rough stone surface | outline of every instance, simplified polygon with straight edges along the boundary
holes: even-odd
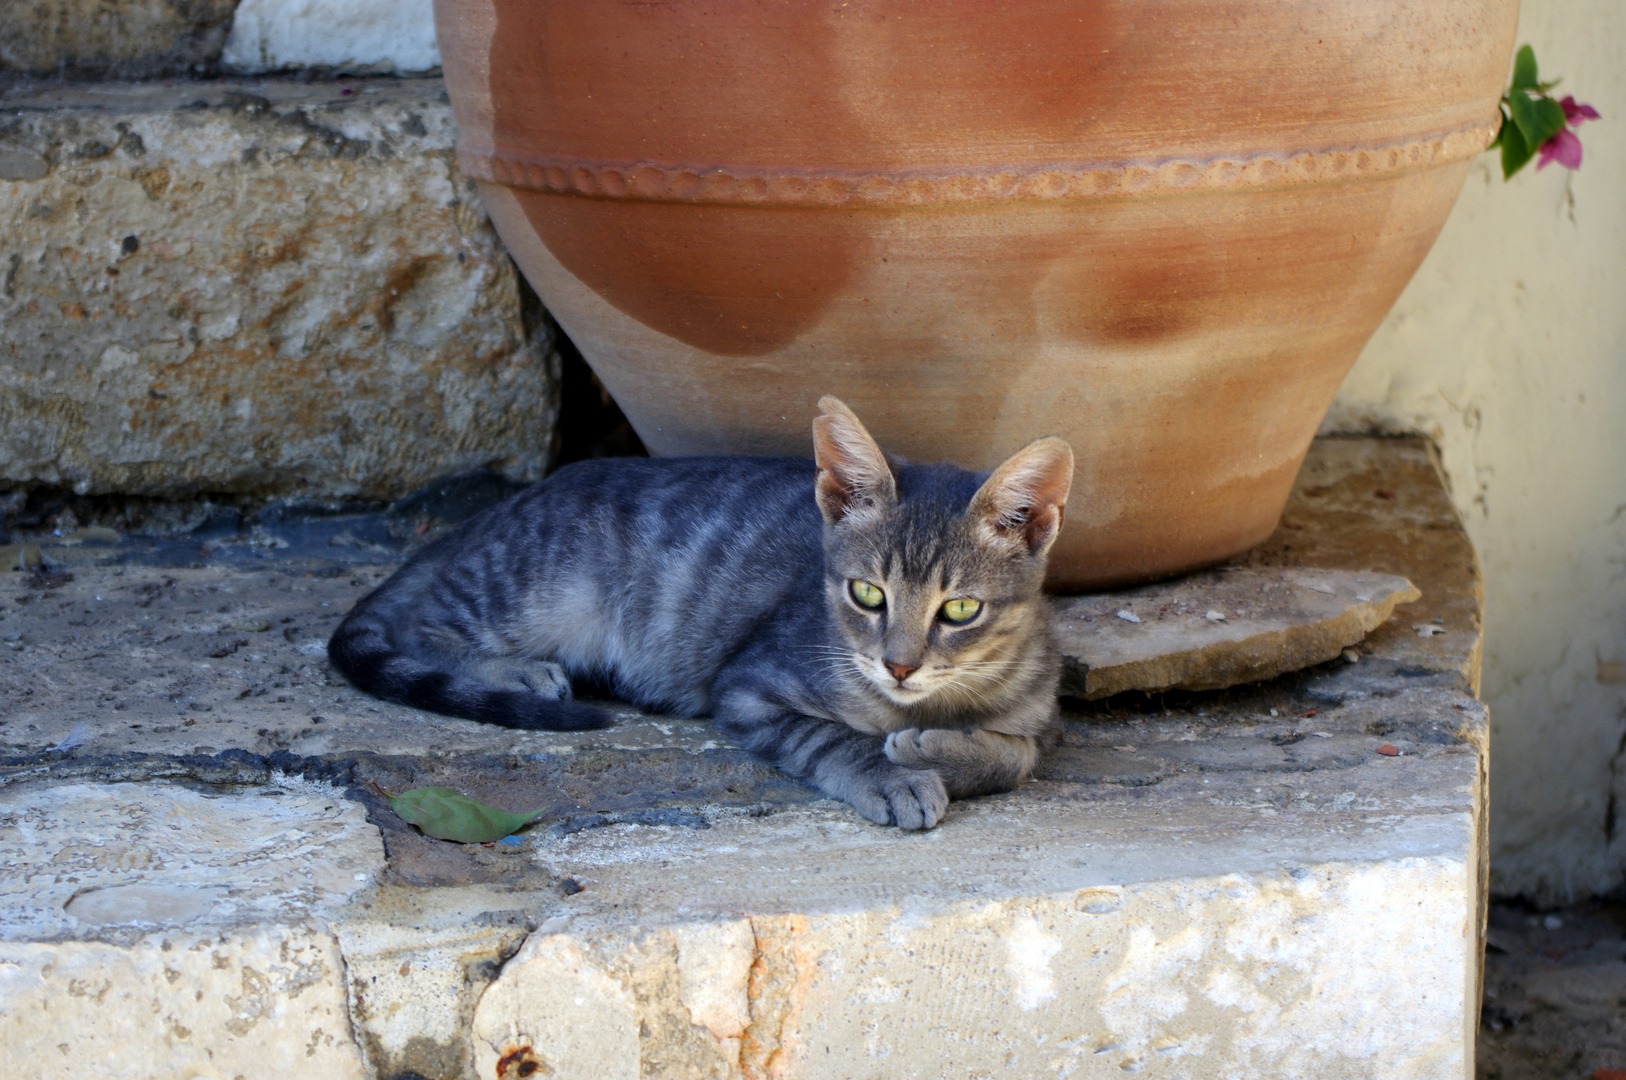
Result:
[[[134,78],[182,74],[213,69],[227,40],[238,0],[5,0],[0,5],[0,72],[11,71],[36,75],[65,74],[76,76]]]
[[[0,945],[0,1064],[10,1076],[67,1080],[92,1075],[132,1080],[160,1077],[309,1077],[313,1080],[359,1080],[367,1075],[349,1026],[341,957],[332,936],[308,926],[271,924],[231,934],[186,930],[147,937],[125,948],[96,941]]]
[[[1468,1065],[1459,1015],[1467,953],[1461,867],[1389,837],[1398,850],[1390,861],[1261,867],[1216,877],[1118,884],[1081,866],[1026,897],[1015,889],[976,899],[851,905],[800,899],[790,912],[632,930],[580,918],[537,932],[482,998],[475,1016],[476,1075],[498,1075],[500,1059],[530,1056],[560,1076],[634,1080],[651,1068],[660,1076],[1123,1076],[1464,1076]],[[1030,839],[1074,854],[1073,864],[1115,861],[1099,842],[1041,832]],[[940,852],[865,852],[903,872],[943,858]],[[651,880],[628,867],[598,878],[621,887]],[[807,861],[777,858],[763,869],[806,871]],[[703,968],[705,982],[684,978],[686,966]],[[1418,908],[1436,913],[1439,921],[1415,919]],[[711,838],[712,851],[740,835]]]
[[[264,72],[290,68],[319,68],[376,73],[422,73],[440,68],[431,0],[240,0],[221,58],[227,69],[249,72]]]
[[[1453,1077],[1470,1073],[1478,987],[1486,716],[1468,691],[1476,638],[1473,560],[1419,445],[1367,440],[1317,445],[1283,528],[1255,564],[1293,566],[1296,555],[1411,577],[1426,597],[1367,637],[1358,665],[1341,659],[1259,685],[1206,693],[1128,694],[1069,708],[1065,738],[1022,791],[955,804],[937,830],[916,836],[876,827],[731,748],[705,723],[620,712],[617,727],[584,735],[504,731],[373,702],[340,683],[323,662],[322,641],[341,613],[380,578],[364,546],[171,548],[97,540],[59,550],[76,561],[0,581],[0,790],[119,784],[125,790],[255,791],[293,774],[365,809],[385,849],[383,870],[321,919],[343,961],[354,1042],[373,1076],[740,1077],[892,1076]],[[466,847],[428,840],[393,817],[377,791],[434,783],[458,788],[503,809],[547,809],[518,842]],[[51,1075],[57,1049],[37,1039],[14,1053],[12,1073]],[[1409,626],[1438,617],[1447,632],[1422,639]],[[81,948],[74,934],[28,948]],[[353,1075],[342,1062],[300,1075]],[[77,935],[102,947],[107,929]]]
[[[77,491],[164,494],[203,491],[273,495],[394,497],[447,473],[488,466],[513,479],[537,479],[550,459],[557,403],[557,360],[546,325],[526,325],[518,276],[452,159],[452,120],[438,79],[340,86],[275,82],[9,91],[0,125],[0,319],[0,481],[70,485]]]
[[[8,1075],[33,1077],[231,1075],[362,1077],[363,1061],[352,1032],[344,961],[335,938],[315,921],[373,882],[382,868],[382,849],[361,808],[319,785],[286,781],[240,792],[198,791],[166,784],[17,784],[0,792],[0,900],[7,914],[0,926],[0,1068]]]
[[[1316,440],[1298,476],[1276,532],[1239,562],[1251,566],[1357,571],[1402,576],[1423,594],[1363,644],[1362,653],[1408,671],[1451,672],[1453,685],[1477,696],[1481,672],[1483,581],[1477,555],[1450,500],[1430,445],[1419,439],[1328,438]],[[1440,631],[1421,638],[1413,627],[1426,623]]]
[[[1390,617],[1396,604],[1416,601],[1421,594],[1402,577],[1347,571],[1272,570],[1235,566],[1111,593],[1061,597],[1055,601],[1057,633],[1065,661],[1062,692],[1091,700],[1126,691],[1211,690],[1269,678],[1337,657]]]
[[[303,917],[364,887],[382,868],[383,850],[362,809],[316,784],[289,783],[258,788],[251,794],[203,793],[166,785],[96,784],[17,786],[0,791],[0,860],[8,867],[0,891],[7,916],[0,928],[0,940],[45,940],[108,930],[157,927],[228,927]]]

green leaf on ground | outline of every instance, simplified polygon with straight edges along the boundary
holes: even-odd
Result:
[[[448,788],[429,787],[406,791],[399,795],[388,795],[392,808],[402,819],[416,826],[431,837],[462,843],[490,843],[506,837],[539,815],[542,809],[525,815],[503,812]]]
[[[1527,43],[1517,51],[1515,61],[1511,88],[1515,91],[1536,89],[1539,85],[1536,59],[1532,47]]]

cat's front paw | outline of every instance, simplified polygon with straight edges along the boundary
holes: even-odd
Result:
[[[948,806],[949,796],[943,780],[934,772],[902,768],[888,768],[873,775],[844,794],[845,799],[864,817],[878,824],[894,825],[908,832],[932,828],[940,821]]]
[[[928,770],[944,762],[946,747],[937,745],[952,737],[950,733],[936,729],[925,729],[909,728],[890,733],[884,741],[884,753],[889,760],[906,768]]]
[[[941,777],[953,799],[1012,791],[1031,775],[1038,761],[1039,747],[1035,738],[1009,735],[985,730],[923,729],[910,728],[891,733],[883,742],[884,755],[897,765],[913,769],[930,770]]]

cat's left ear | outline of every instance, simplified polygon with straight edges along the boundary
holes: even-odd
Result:
[[[815,496],[825,521],[833,525],[856,513],[868,513],[896,502],[896,482],[884,454],[850,408],[831,395],[819,400],[821,414],[813,422],[813,439],[818,472]]]
[[[1071,484],[1074,460],[1069,444],[1055,436],[1039,439],[1016,453],[993,472],[972,499],[967,511],[987,540],[998,545],[1020,546],[1029,555],[1043,558],[1059,533]]]

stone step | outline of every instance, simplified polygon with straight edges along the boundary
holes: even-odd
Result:
[[[0,46],[0,77],[16,72],[26,76],[127,79],[227,73],[244,74],[304,69],[328,73],[419,74],[437,71],[440,65],[431,0],[327,0],[319,5],[302,0],[122,0],[114,5],[101,0],[32,0],[7,4]]]
[[[453,122],[440,80],[369,80],[352,85],[284,80],[11,88],[0,100],[0,427],[0,482],[60,485],[79,492],[169,495],[202,492],[317,498],[394,498],[450,473],[488,467],[516,481],[539,479],[549,462],[555,432],[558,360],[547,324],[523,311],[521,280],[452,158]]]
[[[704,723],[620,711],[617,727],[582,735],[503,731],[374,702],[343,685],[326,667],[321,646],[340,614],[388,569],[305,560],[186,569],[83,563],[64,573],[0,578],[0,927],[0,1067],[18,1076],[512,1077],[1194,1076],[1472,1076],[1482,922],[1487,716],[1476,699],[1478,588],[1474,557],[1422,444],[1392,440],[1323,440],[1314,446],[1279,532],[1247,560],[1255,568],[1402,574],[1424,595],[1368,635],[1356,665],[1341,659],[1269,682],[1207,693],[1130,694],[1068,706],[1066,738],[1022,791],[955,804],[937,830],[913,835],[873,826],[732,748]],[[450,785],[504,809],[546,812],[511,844],[461,846],[428,839],[391,814],[379,790]]]

